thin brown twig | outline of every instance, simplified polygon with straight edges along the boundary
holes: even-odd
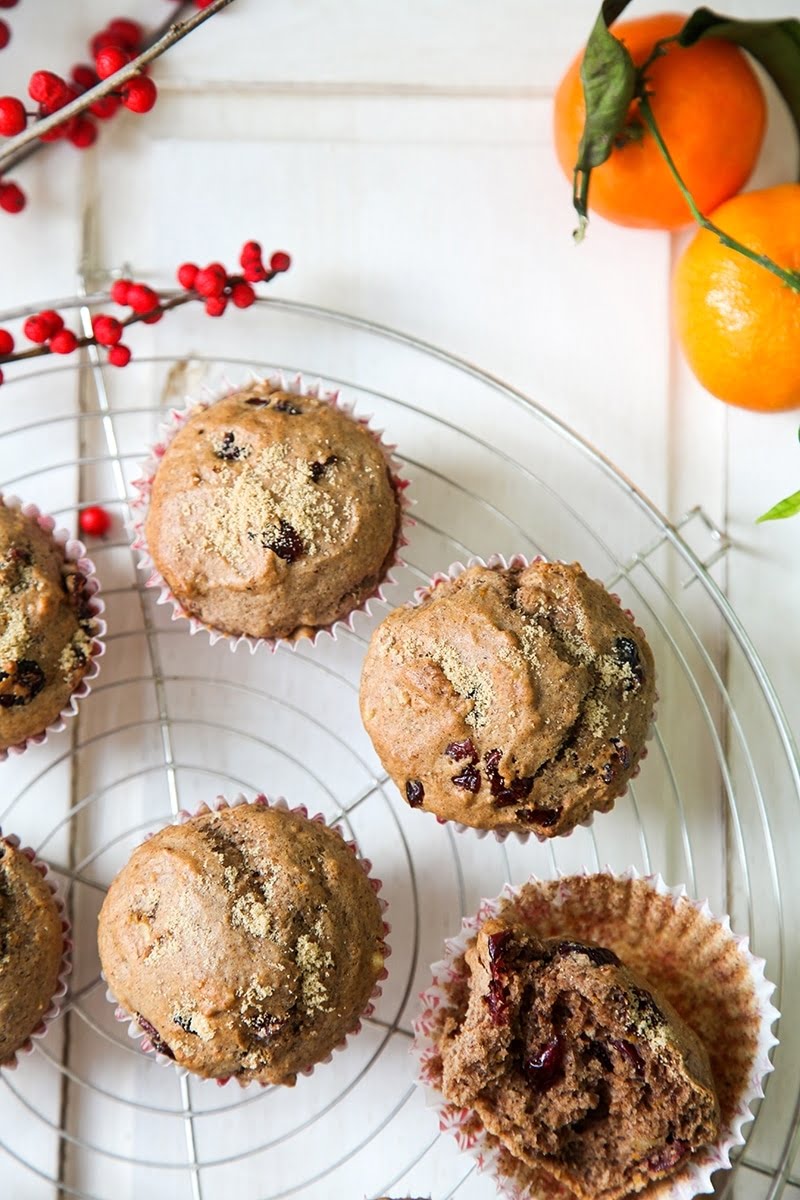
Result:
[[[168,49],[234,0],[214,0],[209,6],[197,12],[182,22],[171,21],[165,33],[121,69],[82,94],[62,108],[30,125],[22,132],[6,142],[0,154],[0,175],[4,174],[31,152],[28,147],[46,133],[89,108],[95,101],[115,91],[139,73],[144,65],[158,58]]]

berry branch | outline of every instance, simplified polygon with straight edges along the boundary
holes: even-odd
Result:
[[[161,320],[165,313],[192,301],[202,301],[206,312],[211,318],[223,315],[229,303],[238,308],[249,308],[258,298],[253,284],[269,281],[290,268],[291,257],[283,251],[274,251],[267,266],[263,264],[261,247],[257,242],[248,241],[240,253],[240,272],[229,273],[221,263],[212,263],[202,268],[189,262],[179,265],[176,275],[182,291],[159,293],[144,283],[126,279],[116,280],[110,290],[109,299],[121,306],[130,308],[131,312],[121,319],[105,312],[92,316],[92,336],[80,336],[66,327],[63,317],[54,310],[44,310],[27,318],[23,326],[23,335],[32,345],[20,350],[15,350],[15,340],[8,330],[0,328],[0,365],[55,354],[69,354],[89,345],[106,348],[110,365],[125,367],[131,359],[131,349],[122,342],[124,331],[136,323],[154,324]],[[0,368],[0,384],[4,374]]]
[[[18,185],[4,180],[7,172],[42,148],[43,144],[65,136],[78,148],[85,149],[96,141],[97,129],[89,114],[102,120],[113,116],[121,104],[135,113],[147,113],[156,102],[157,88],[146,72],[146,66],[234,0],[194,0],[200,10],[181,22],[174,15],[152,35],[152,39],[139,51],[143,32],[136,22],[118,18],[92,39],[91,48],[95,61],[94,68],[80,65],[72,70],[72,84],[49,71],[34,71],[29,84],[29,96],[39,105],[37,113],[29,114],[17,97],[0,97],[0,133],[8,138],[0,153],[0,207],[9,212],[19,212],[25,206],[25,197]],[[29,115],[37,118],[28,124]],[[180,4],[178,15],[184,10]]]

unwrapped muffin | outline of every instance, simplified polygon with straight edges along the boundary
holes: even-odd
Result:
[[[707,1054],[699,1039],[664,998],[606,948],[563,938],[539,939],[517,921],[498,917],[485,922],[465,957],[469,975],[467,1010],[445,1023],[440,1042],[443,1067],[442,1092],[447,1100],[476,1112],[487,1130],[496,1135],[518,1162],[549,1173],[582,1200],[618,1200],[671,1173],[696,1150],[714,1141],[719,1130],[719,1111]]]
[[[260,639],[290,639],[332,626],[375,595],[395,557],[401,522],[400,486],[378,436],[332,401],[287,391],[268,381],[256,382],[206,407],[198,406],[164,448],[151,485],[143,532],[147,551],[178,604],[180,612],[223,634]]]
[[[606,812],[625,789],[643,752],[656,697],[653,657],[643,633],[601,584],[589,578],[578,564],[538,561],[526,566],[473,566],[432,586],[420,603],[393,610],[374,633],[363,666],[360,696],[362,718],[382,763],[411,805],[480,829],[531,831],[544,838],[567,833],[597,810]]]
[[[86,578],[76,562],[69,560],[50,532],[34,517],[9,504],[0,504],[0,752],[23,745],[28,739],[44,732],[59,716],[89,670],[99,624],[94,617]]]
[[[64,958],[65,944],[61,911],[51,888],[37,865],[11,840],[0,838],[0,1064],[12,1063],[15,1054],[41,1025],[57,992]]]
[[[384,967],[386,951],[380,902],[360,860],[337,831],[303,813],[256,802],[199,814],[180,825],[169,825],[138,847],[111,886],[99,917],[99,948],[104,975],[116,1000],[147,1034],[155,1048],[201,1076],[293,1085],[297,1074],[325,1058],[357,1026]]]

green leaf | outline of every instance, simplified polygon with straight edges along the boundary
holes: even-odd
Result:
[[[735,43],[750,53],[768,72],[787,104],[796,127],[800,136],[800,20],[793,18],[769,20],[738,20],[717,14],[707,8],[700,8],[693,13],[678,36],[678,43],[683,46],[690,46],[706,37],[721,38]]]
[[[780,501],[758,518],[756,523],[760,523],[772,520],[789,518],[800,513],[800,491],[798,491]]]
[[[580,71],[585,99],[586,118],[574,173],[573,202],[579,217],[579,227],[575,234],[576,240],[582,239],[588,219],[587,210],[589,182],[592,169],[607,160],[612,151],[615,139],[624,128],[636,83],[636,70],[627,49],[609,30],[609,26],[627,6],[630,0],[604,0],[586,47]]]

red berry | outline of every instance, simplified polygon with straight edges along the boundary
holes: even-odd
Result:
[[[119,344],[110,349],[108,355],[108,360],[110,364],[118,367],[123,367],[127,365],[131,358],[131,352],[129,347]]]
[[[18,213],[25,207],[26,201],[25,195],[19,187],[13,183],[4,183],[0,182],[0,208],[9,213]]]
[[[95,65],[97,73],[100,79],[106,79],[124,67],[130,60],[130,55],[118,45],[106,45],[97,52],[95,58]]]
[[[218,297],[222,296],[227,280],[227,273],[223,265],[218,263],[212,263],[197,273],[194,284],[195,289],[203,297]]]
[[[158,306],[159,300],[158,295],[150,288],[145,285],[136,283],[131,283],[128,289],[126,303],[138,313],[147,313]]]
[[[99,345],[110,346],[116,345],[122,338],[123,328],[120,322],[114,317],[104,314],[99,314],[93,318],[93,331]]]
[[[231,298],[234,305],[240,308],[246,308],[250,306],[255,302],[256,296],[255,291],[249,283],[245,282],[239,282],[234,285],[231,292]]]
[[[132,51],[137,49],[142,41],[143,33],[142,27],[135,21],[124,18],[116,18],[109,22],[108,32],[115,35],[119,40],[119,44],[124,48]]]
[[[157,323],[161,320],[164,314],[162,310],[158,310],[149,316],[143,318],[143,323],[149,325]]]
[[[278,251],[272,254],[270,261],[270,266],[272,271],[280,273],[288,270],[291,264],[291,257],[285,252]]]
[[[127,49],[123,45],[122,41],[119,36],[109,29],[104,29],[93,36],[89,43],[89,49],[93,59],[95,59],[101,50],[111,47],[122,49]]]
[[[157,97],[157,89],[155,83],[150,79],[144,76],[137,76],[124,87],[122,103],[128,110],[141,115],[151,110],[155,104]]]
[[[49,344],[52,351],[57,354],[68,354],[74,351],[77,347],[77,339],[74,333],[67,329],[63,329],[51,337]]]
[[[209,6],[212,2],[212,0],[195,0],[196,7],[199,9],[204,9]]]
[[[244,279],[250,283],[261,282],[267,278],[267,272],[262,263],[255,260],[250,260],[243,268]]]
[[[59,313],[54,310],[43,310],[37,316],[47,324],[49,336],[54,335],[64,328],[64,320]]]
[[[11,32],[10,28],[6,22],[0,19],[0,50],[7,46],[11,38]]]
[[[119,109],[120,101],[118,97],[113,95],[106,95],[93,102],[90,106],[89,111],[96,117],[103,120],[113,117]]]
[[[12,353],[14,348],[14,340],[12,335],[5,329],[0,329],[0,355],[6,355]]]
[[[81,531],[92,537],[102,537],[109,532],[112,522],[111,517],[105,509],[94,504],[82,510],[79,517],[79,523]]]
[[[112,284],[111,291],[111,297],[115,303],[122,305],[127,305],[129,292],[132,285],[131,280],[119,279]]]
[[[40,344],[44,344],[51,335],[51,330],[48,321],[39,314],[28,318],[24,323],[23,328],[24,336],[29,340],[35,343]]]
[[[1,386],[4,380],[4,374],[1,368],[0,371],[0,384]]]
[[[227,299],[223,296],[211,296],[206,301],[205,306],[205,310],[208,315],[212,317],[219,317],[225,312],[227,305]]]
[[[260,262],[262,257],[262,249],[259,243],[254,241],[247,241],[243,247],[240,256],[240,263],[243,267],[252,261]]]
[[[0,135],[7,136],[13,136],[23,131],[27,123],[27,118],[24,106],[20,100],[14,97],[1,97],[0,102]]]
[[[68,136],[71,143],[80,149],[85,149],[91,146],[95,141],[97,137],[97,128],[93,121],[84,116],[79,116],[72,125]]]
[[[87,90],[95,86],[99,80],[93,67],[85,64],[76,64],[71,71],[71,78],[74,84],[83,90]]]
[[[178,267],[177,274],[177,278],[182,287],[188,290],[193,288],[199,271],[197,265],[189,262],[185,262]]]
[[[52,111],[64,105],[70,97],[70,90],[68,85],[60,76],[45,70],[40,70],[33,73],[30,78],[28,88],[28,93],[33,100]]]
[[[19,0],[0,0],[0,9],[9,9],[16,6]]]

